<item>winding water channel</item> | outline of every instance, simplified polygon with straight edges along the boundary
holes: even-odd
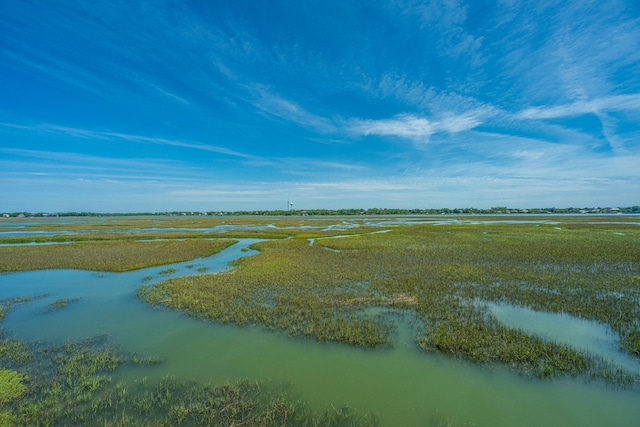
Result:
[[[213,324],[165,309],[154,309],[136,299],[135,291],[143,282],[148,284],[182,275],[199,274],[197,269],[206,267],[208,273],[226,269],[229,261],[256,253],[246,248],[257,240],[244,239],[212,257],[124,273],[101,273],[73,270],[48,270],[0,275],[0,299],[46,293],[47,297],[14,307],[2,324],[7,332],[20,339],[61,342],[105,334],[110,335],[113,343],[143,356],[158,356],[163,363],[152,367],[134,367],[117,373],[127,382],[146,376],[150,382],[168,374],[184,379],[219,382],[235,378],[263,379],[292,383],[292,391],[319,409],[347,404],[360,410],[376,412],[383,426],[415,426],[446,419],[458,424],[469,423],[476,426],[549,426],[553,425],[608,426],[633,426],[640,420],[640,393],[572,379],[547,381],[525,379],[502,368],[484,368],[451,358],[417,351],[409,326],[400,327],[393,349],[366,350],[338,344],[320,344],[310,339],[291,339],[281,334],[266,332],[260,328]],[[81,298],[62,310],[43,314],[45,306],[57,298]],[[161,274],[169,268],[177,269],[172,275]],[[503,312],[505,318],[515,314]]]

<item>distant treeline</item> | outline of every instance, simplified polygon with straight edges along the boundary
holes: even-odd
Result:
[[[113,213],[79,212],[37,213],[21,212],[4,213],[0,215],[5,218],[38,217],[71,217],[134,216],[148,216],[152,215],[171,216],[196,216],[200,215],[219,216],[338,216],[361,215],[431,215],[454,214],[593,214],[640,214],[640,206],[632,206],[628,207],[612,207],[558,208],[554,207],[548,208],[534,208],[526,209],[502,207],[494,207],[486,209],[471,208],[410,209],[382,208],[356,209],[332,209],[260,210],[226,211],[183,211],[161,212]]]

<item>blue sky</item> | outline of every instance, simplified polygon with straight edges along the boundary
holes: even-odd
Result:
[[[289,198],[296,208],[372,208],[632,206],[640,203],[640,3],[628,0],[568,1],[350,1],[220,1],[70,1],[0,0],[0,211],[79,211],[124,212],[190,210],[284,209]]]

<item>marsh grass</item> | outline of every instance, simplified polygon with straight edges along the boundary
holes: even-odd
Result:
[[[367,315],[367,309],[373,307],[391,307],[404,310],[425,325],[415,340],[423,351],[435,351],[485,364],[504,364],[526,375],[543,378],[577,376],[632,387],[639,378],[584,352],[513,329],[499,323],[476,301],[502,302],[548,312],[564,313],[609,325],[620,337],[621,350],[637,355],[640,347],[640,289],[637,278],[640,274],[640,228],[636,224],[602,223],[564,218],[557,224],[506,223],[449,225],[416,224],[395,226],[389,233],[366,233],[350,230],[352,237],[337,239],[317,239],[312,247],[302,233],[292,239],[259,243],[253,246],[261,254],[235,261],[236,270],[228,273],[177,278],[152,286],[139,296],[146,301],[186,311],[191,315],[225,323],[256,324],[293,335],[309,336],[322,341],[334,341],[369,347],[389,345],[393,326],[386,319]],[[146,299],[145,294],[159,297]]]
[[[35,299],[42,298],[48,296],[45,294],[38,295],[32,296],[16,297],[2,300],[0,300],[0,322],[5,318],[9,311],[12,305],[29,302]]]
[[[165,426],[219,426],[240,425],[263,426],[328,426],[332,425],[371,426],[377,425],[377,419],[371,414],[361,414],[349,407],[320,411],[313,410],[305,403],[293,396],[287,388],[277,384],[244,380],[230,380],[222,384],[206,384],[179,381],[173,377],[168,376],[153,385],[143,379],[130,385],[113,379],[119,369],[126,365],[136,366],[141,364],[154,365],[160,362],[157,358],[132,355],[111,345],[108,337],[103,336],[59,345],[42,343],[25,343],[0,336],[0,426],[67,426],[72,425]],[[12,301],[1,301],[10,308]]]
[[[4,369],[0,369],[0,409],[7,403],[18,399],[26,392],[26,388],[23,382],[27,379],[25,374],[10,370]]]
[[[51,312],[65,308],[71,303],[76,302],[80,300],[80,298],[64,298],[62,299],[57,299],[49,304],[47,306],[43,311],[43,313],[47,313]]]
[[[387,304],[389,299],[370,289],[361,279],[361,272],[351,271],[347,256],[342,258],[342,263],[338,265],[334,254],[319,248],[309,246],[306,240],[295,239],[255,245],[261,252],[258,265],[240,260],[237,264],[241,268],[231,272],[189,277],[185,280],[177,279],[143,289],[138,295],[145,301],[156,304],[161,303],[172,307],[185,309],[193,315],[223,322],[231,322],[243,325],[251,323],[260,324],[270,329],[285,330],[289,335],[314,337],[322,341],[335,341],[370,347],[390,344],[390,336],[393,326],[380,317],[364,315],[363,310],[366,306]],[[335,274],[323,276],[326,267],[331,268]],[[317,286],[320,279],[323,286]]]
[[[64,242],[89,242],[102,241],[180,239],[219,238],[233,239],[244,238],[282,239],[294,237],[309,238],[361,232],[368,229],[372,231],[377,228],[364,225],[364,220],[351,219],[348,226],[340,227],[345,221],[333,219],[311,219],[246,217],[230,218],[204,217],[165,217],[161,218],[133,217],[134,218],[108,219],[86,218],[80,223],[72,223],[62,220],[52,223],[41,223],[36,219],[24,219],[27,225],[17,231],[54,233],[59,232],[66,233],[55,235],[0,237],[0,243],[9,244]],[[226,226],[228,229],[220,231],[212,231],[213,227]],[[15,231],[17,230],[8,228],[3,231]]]
[[[9,272],[42,269],[80,269],[100,271],[127,271],[160,265],[185,261],[196,258],[209,256],[220,251],[233,244],[233,240],[188,239],[184,240],[132,241],[128,240],[79,242],[71,245],[28,246],[0,247],[0,272]]]

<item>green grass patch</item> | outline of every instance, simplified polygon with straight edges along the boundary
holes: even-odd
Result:
[[[0,408],[2,408],[6,403],[17,400],[19,398],[26,392],[26,388],[23,382],[26,378],[24,374],[12,370],[0,369]]]
[[[43,269],[79,269],[101,271],[128,271],[155,266],[186,261],[196,258],[209,256],[218,252],[236,242],[231,240],[188,239],[190,240],[161,240],[146,242],[127,240],[90,241],[64,245],[30,246],[0,247],[0,272],[10,272]]]
[[[61,299],[57,299],[48,305],[44,310],[45,314],[46,313],[58,310],[65,308],[71,303],[76,302],[80,300],[80,298],[65,298]]]

